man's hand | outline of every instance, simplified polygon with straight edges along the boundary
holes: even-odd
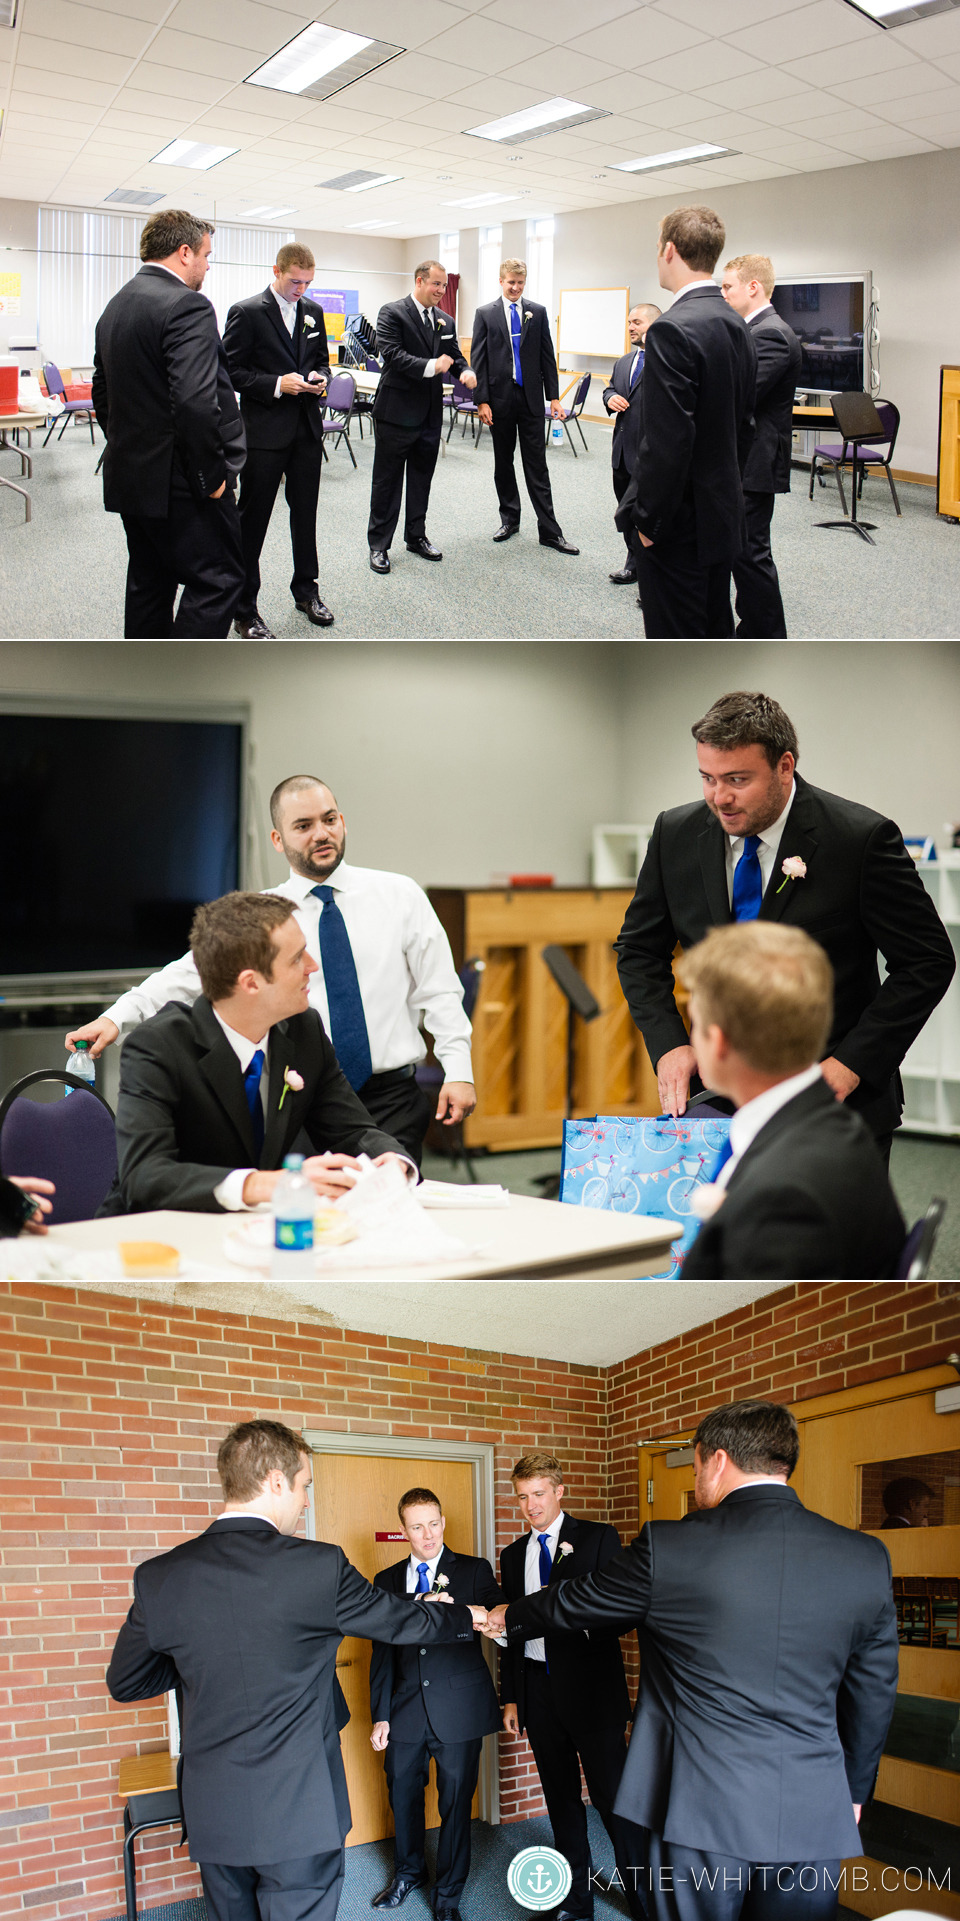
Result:
[[[25,1223],[22,1232],[43,1235],[49,1230],[38,1216],[44,1213],[49,1214],[52,1210],[52,1203],[42,1196],[55,1194],[55,1185],[49,1180],[31,1176],[25,1177],[10,1176],[11,1183],[35,1199],[35,1206],[39,1213]]]
[[[509,1703],[504,1706],[502,1714],[504,1732],[518,1737],[520,1732],[517,1703]]]
[[[469,390],[475,389],[477,385],[477,376],[473,371],[468,369],[462,372],[458,377],[462,385]]]
[[[480,1606],[476,1606],[472,1604],[468,1604],[473,1620],[473,1626],[475,1631],[481,1631],[485,1629],[487,1622],[487,1610]]]
[[[67,1034],[65,1038],[65,1046],[70,1053],[74,1052],[78,1041],[87,1041],[90,1058],[95,1059],[111,1044],[117,1040],[120,1029],[108,1016],[101,1016],[96,1020]]]
[[[685,1113],[691,1078],[696,1071],[696,1058],[693,1048],[688,1045],[681,1045],[663,1054],[657,1062],[658,1092],[663,1113],[678,1117]]]
[[[440,374],[445,374],[449,371],[453,364],[452,356],[444,354],[435,359],[435,371]]]
[[[373,1726],[370,1738],[372,1748],[377,1752],[382,1752],[387,1746],[389,1734],[389,1721],[379,1721]]]
[[[637,529],[640,542],[645,548],[650,548],[654,544],[652,540]]]
[[[494,1609],[488,1611],[487,1627],[484,1631],[488,1638],[497,1639],[505,1633],[506,1604],[500,1604]]]
[[[313,370],[307,377],[308,384],[312,387],[319,386],[325,388],[327,383],[327,375],[317,370]]]
[[[449,1126],[461,1121],[472,1113],[476,1106],[476,1090],[472,1083],[445,1081],[439,1092],[438,1105],[435,1118]]]
[[[218,499],[224,494],[226,486],[226,481],[224,480],[220,485],[218,489],[213,491],[209,496],[212,499]]]
[[[820,1063],[822,1076],[838,1101],[843,1101],[860,1085],[860,1077],[834,1057],[829,1057]]]
[[[477,410],[480,420],[490,428],[493,423],[493,418],[492,409],[488,403],[479,403]]]
[[[305,1159],[302,1171],[312,1183],[317,1197],[327,1201],[336,1201],[355,1184],[356,1173],[361,1171],[359,1162],[353,1157],[343,1154],[326,1153]],[[280,1177],[280,1171],[256,1170],[247,1175],[242,1192],[242,1198],[247,1207],[270,1201],[277,1181]]]
[[[550,401],[550,411],[553,418],[562,420],[566,418],[566,412],[560,399],[555,399]]]
[[[298,394],[311,391],[310,382],[297,373],[286,373],[280,379],[280,388],[281,394]]]
[[[417,1169],[411,1162],[393,1151],[387,1151],[375,1158],[373,1165],[380,1166],[396,1163],[401,1169],[407,1179],[416,1182],[417,1178]]]
[[[608,411],[616,412],[620,412],[629,410],[630,404],[629,400],[618,394],[614,394],[606,404]]]

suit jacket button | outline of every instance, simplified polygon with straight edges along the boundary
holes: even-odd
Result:
[[[424,1679],[422,1683],[423,1686],[426,1687],[430,1685],[429,1679]]]
[[[427,1652],[426,1648],[421,1648],[419,1651],[421,1656],[425,1656]]]

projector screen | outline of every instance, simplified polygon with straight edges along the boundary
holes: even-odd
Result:
[[[154,967],[185,952],[194,906],[239,886],[243,730],[242,723],[0,713],[0,976]]]

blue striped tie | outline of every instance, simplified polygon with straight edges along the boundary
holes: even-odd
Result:
[[[345,922],[330,886],[318,885],[309,890],[323,902],[319,925],[319,945],[330,1020],[330,1037],[341,1069],[355,1092],[370,1079],[373,1070],[369,1039],[355,962]]]
[[[514,362],[515,378],[518,385],[522,387],[523,381],[520,363],[520,344],[522,329],[522,323],[517,304],[511,302],[511,336]]]

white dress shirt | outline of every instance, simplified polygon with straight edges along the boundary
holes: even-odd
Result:
[[[763,305],[747,316],[747,325],[751,322],[767,312],[773,310],[773,302],[768,300]]]
[[[547,1529],[537,1531],[531,1530],[528,1540],[525,1559],[525,1594],[540,1592],[542,1584],[540,1574],[540,1531],[548,1535],[548,1550],[552,1564],[556,1556],[559,1535],[565,1518],[562,1511]],[[524,1648],[525,1658],[545,1662],[546,1658],[545,1641],[541,1638],[526,1640]]]
[[[261,1040],[253,1042],[230,1027],[213,1007],[214,1016],[238,1059],[242,1076],[245,1076],[256,1051],[261,1048],[264,1053],[259,1092],[265,1124],[268,1110],[269,1076],[269,1030]],[[214,1190],[214,1199],[228,1211],[240,1211],[246,1209],[242,1191],[247,1175],[256,1170],[248,1167],[232,1170]]]
[[[435,331],[437,326],[434,309],[425,307],[415,296],[411,296],[423,322],[429,321]],[[426,361],[423,378],[432,378],[436,371],[436,357]]]
[[[821,1078],[821,1069],[819,1063],[775,1085],[739,1108],[731,1121],[730,1134],[731,1155],[720,1170],[715,1185],[721,1188],[726,1187],[739,1162],[767,1122],[782,1108]]]
[[[712,277],[702,279],[694,280],[687,283],[675,293],[672,304],[675,305],[678,300],[695,288],[710,285],[716,287],[717,283]]]
[[[422,1013],[447,1080],[472,1081],[470,1024],[463,1010],[462,994],[446,935],[423,890],[407,876],[342,863],[329,878],[348,933],[356,967],[375,1074],[422,1061],[427,1051],[418,1023]],[[172,1000],[188,1006],[201,992],[199,976],[190,952],[119,997],[105,1013],[120,1027],[147,1019]],[[311,894],[313,880],[291,873],[285,884],[265,891],[293,900],[311,957],[320,964],[319,935],[321,901]],[[317,1010],[329,1035],[331,1025],[321,963],[309,982],[309,1005]]]
[[[277,290],[271,282],[270,290],[280,310],[286,329],[292,340],[295,331],[298,301],[287,301]],[[274,391],[274,397],[280,399],[282,392],[281,382],[283,376],[278,376]]]
[[[512,347],[512,323],[511,318],[512,308],[516,306],[521,324],[521,335],[522,337],[523,315],[522,298],[513,303],[503,294],[501,298],[508,334],[511,338]],[[514,362],[513,369],[513,382],[517,385],[516,366]]]
[[[797,791],[793,782],[785,808],[775,822],[758,836],[759,845],[756,851],[760,866],[764,894],[773,873],[784,828]],[[731,909],[733,902],[734,871],[744,851],[744,837],[726,834],[726,864],[728,899]]]
[[[418,1592],[419,1568],[422,1563],[422,1558],[411,1552],[407,1566],[406,1575],[406,1591],[408,1595],[414,1595]],[[437,1555],[426,1562],[429,1579],[429,1587],[432,1589],[435,1580],[438,1563],[443,1551],[442,1546]]]

